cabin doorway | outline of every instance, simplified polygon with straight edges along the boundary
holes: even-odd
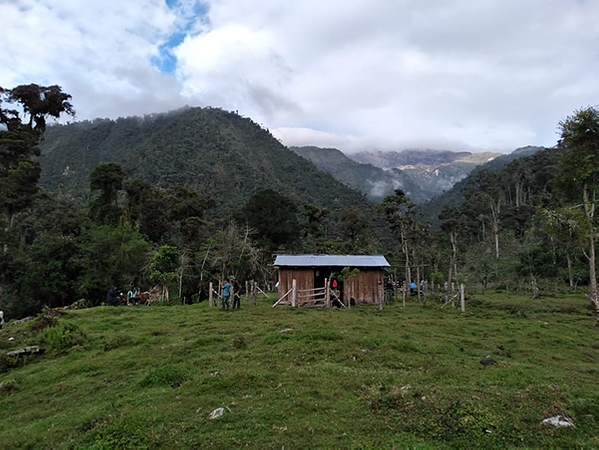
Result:
[[[331,269],[324,267],[320,267],[322,268],[316,268],[314,271],[314,288],[316,289],[325,287],[325,280],[330,280],[331,274]]]

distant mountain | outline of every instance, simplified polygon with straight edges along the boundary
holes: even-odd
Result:
[[[42,169],[41,185],[49,189],[56,189],[60,186],[63,193],[68,193],[83,201],[89,200],[89,174],[99,163],[119,162],[130,177],[141,177],[156,186],[167,188],[179,184],[184,184],[217,201],[216,215],[225,217],[240,208],[255,191],[269,187],[295,200],[298,204],[311,203],[337,210],[343,207],[356,206],[365,209],[372,208],[371,203],[358,191],[349,188],[284,146],[267,131],[248,118],[215,108],[187,108],[175,112],[141,117],[120,118],[116,121],[104,119],[48,127],[42,147],[41,163]]]
[[[516,149],[510,153],[499,156],[484,164],[478,166],[473,169],[468,176],[456,183],[452,188],[445,192],[418,206],[418,211],[421,218],[425,221],[431,222],[434,226],[439,223],[438,216],[444,207],[449,206],[458,206],[463,200],[461,190],[468,185],[472,176],[482,171],[487,171],[494,172],[503,168],[513,161],[519,158],[529,156],[546,149],[545,147],[527,146]]]
[[[304,147],[289,147],[296,153],[312,162],[321,169],[329,173],[338,180],[351,187],[359,190],[374,201],[380,201],[386,196],[392,194],[398,188],[402,189],[414,203],[420,203],[430,198],[409,175],[397,169],[385,170],[369,164],[363,164],[352,160],[339,150],[334,148],[322,148],[311,146]]]
[[[460,152],[429,150],[406,150],[399,152],[361,152],[348,155],[352,159],[361,163],[371,164],[386,170],[394,168],[400,170],[417,182],[421,190],[430,198],[450,189],[455,184],[466,177],[475,167],[488,162],[501,155],[500,153],[485,152],[481,153],[473,153],[465,151]]]

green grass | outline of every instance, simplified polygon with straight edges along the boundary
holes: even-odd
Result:
[[[531,299],[495,294],[468,299],[468,314],[435,305],[425,309],[415,303],[389,306],[380,314],[377,307],[357,307],[350,310],[271,308],[266,298],[255,308],[244,303],[242,311],[224,313],[205,304],[175,307],[96,308],[71,312],[58,320],[74,339],[51,335],[58,349],[0,373],[0,381],[9,381],[10,389],[0,393],[0,448],[19,448],[210,447],[296,448],[329,447],[527,447],[599,447],[599,329],[593,328],[593,317],[583,296]],[[28,337],[26,324],[0,330],[0,350],[8,350],[40,337]],[[576,428],[553,429],[540,423],[543,419],[561,412],[574,420]],[[209,420],[209,413],[220,406],[226,409],[221,419]],[[492,358],[497,363],[486,367],[479,361]]]

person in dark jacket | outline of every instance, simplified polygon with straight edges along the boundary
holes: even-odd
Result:
[[[120,294],[117,289],[114,285],[109,288],[109,289],[106,295],[106,303],[113,306],[117,306],[120,302],[121,298]]]
[[[233,294],[234,298],[233,299],[233,304],[232,309],[236,309],[235,308],[237,304],[237,309],[241,309],[240,308],[241,290],[238,282],[235,277],[231,274],[230,281],[234,289]]]

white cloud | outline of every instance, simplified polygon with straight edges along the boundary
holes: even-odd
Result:
[[[0,55],[0,85],[9,86],[25,82],[58,83],[71,93],[81,118],[138,114],[176,108],[185,104],[219,106],[252,117],[289,145],[312,144],[354,150],[371,148],[396,150],[407,147],[507,150],[526,144],[553,145],[557,122],[578,107],[596,103],[599,91],[597,50],[599,2],[563,0],[440,0],[421,2],[406,0],[304,0],[295,3],[272,0],[209,0],[202,3],[208,17],[197,17],[198,4],[193,0],[180,0],[172,10],[161,0],[103,1],[20,0],[1,4]],[[172,52],[178,60],[173,75],[162,74],[151,63],[172,34],[185,29],[189,34]]]

